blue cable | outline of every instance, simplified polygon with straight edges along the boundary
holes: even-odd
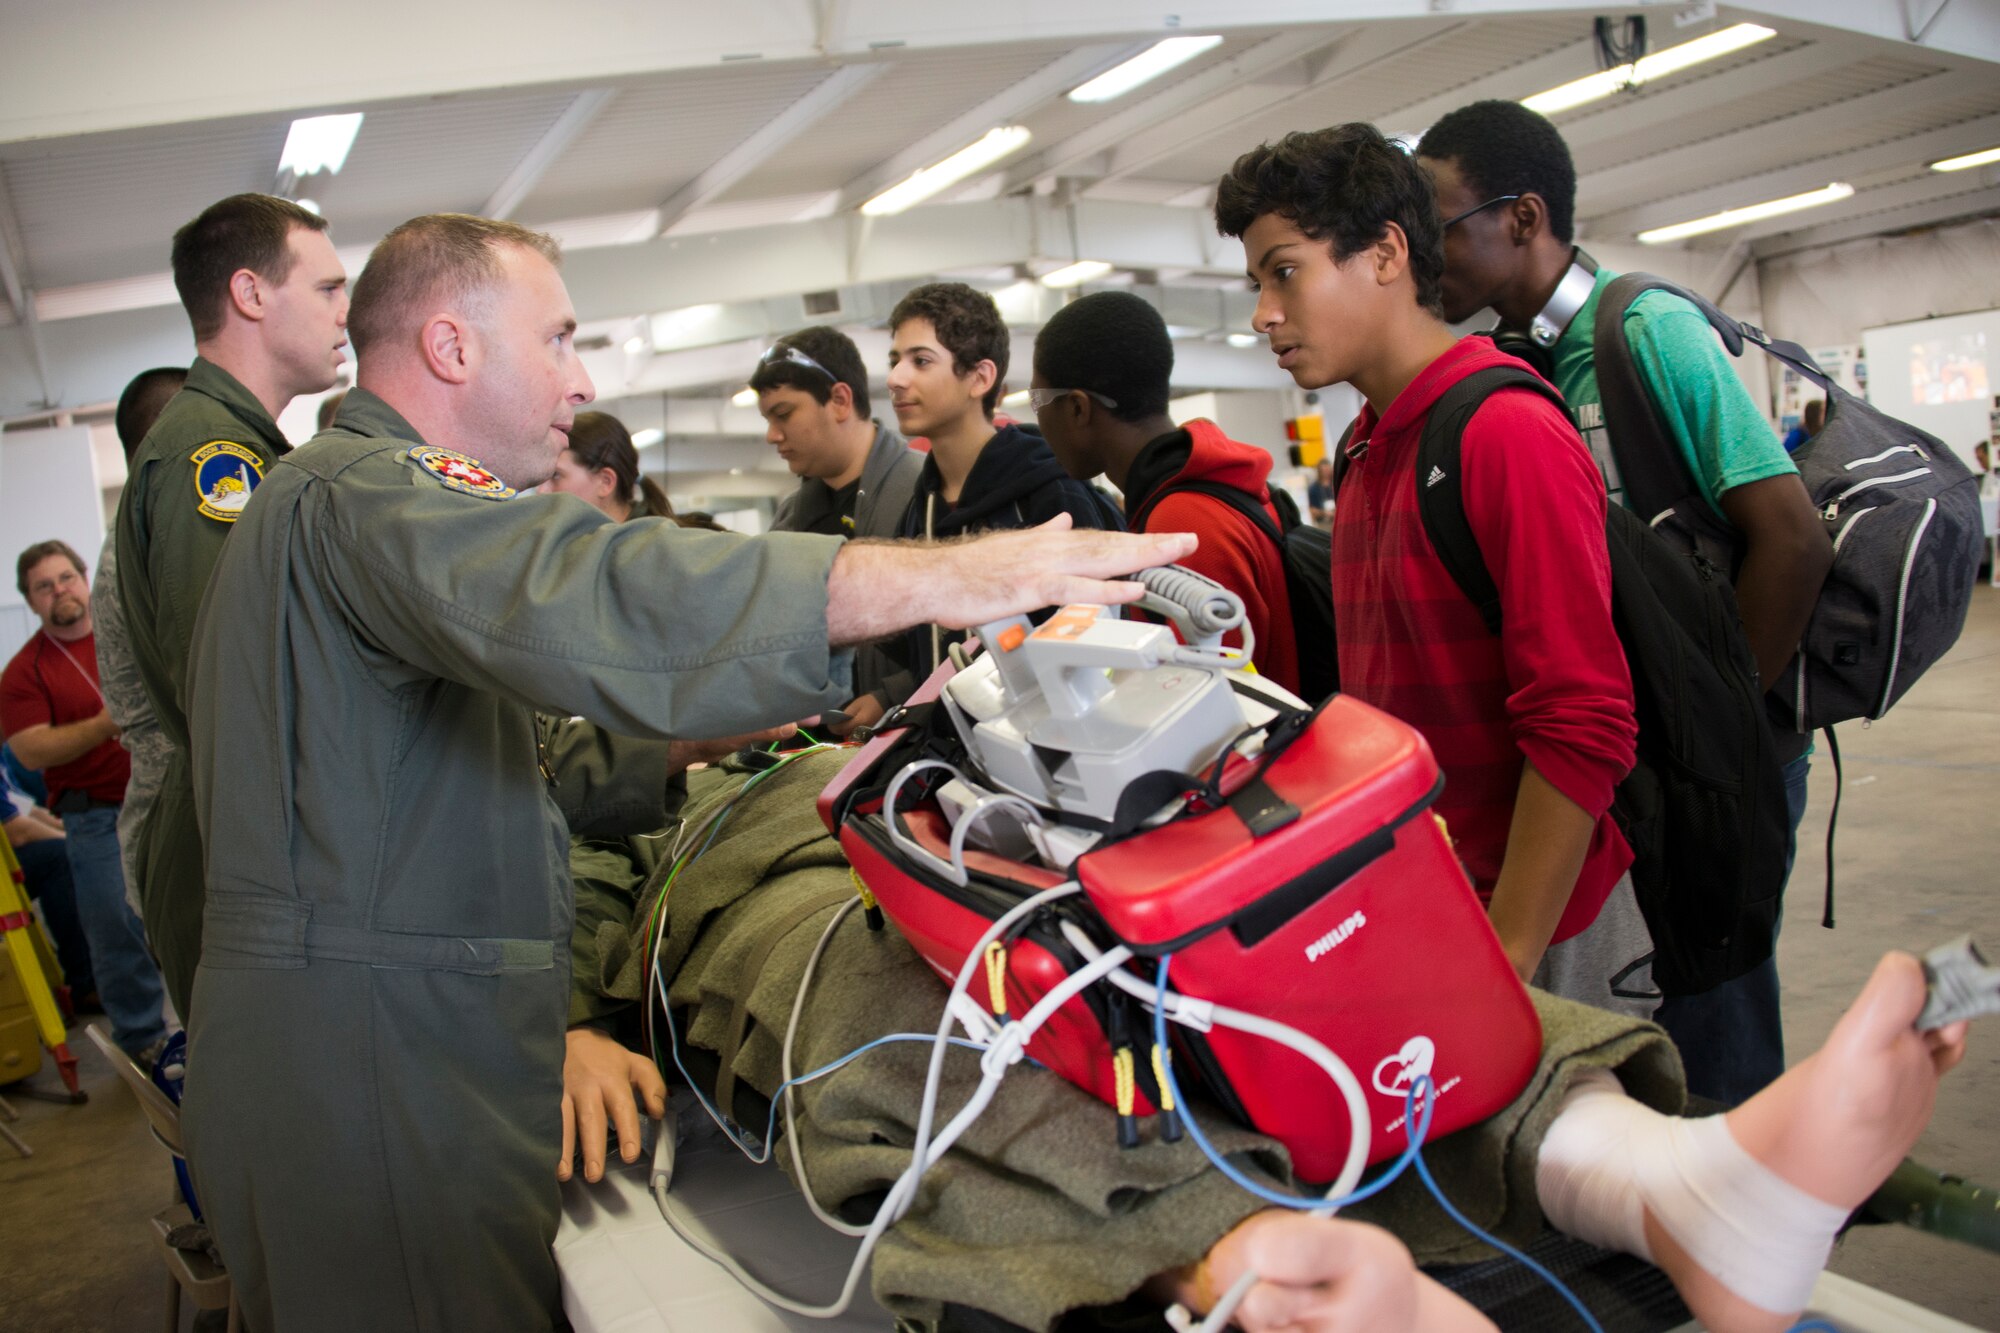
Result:
[[[1153,1039],[1162,1056],[1161,1065],[1168,1090],[1191,1137],[1215,1167],[1240,1188],[1271,1203],[1305,1212],[1345,1207],[1374,1196],[1398,1178],[1417,1158],[1417,1146],[1429,1127],[1432,1102],[1427,1098],[1415,1141],[1379,1176],[1343,1197],[1305,1196],[1276,1190],[1245,1175],[1214,1148],[1195,1119],[1177,1081],[1167,1041],[1164,1007],[1157,998],[1153,1007]],[[1160,957],[1155,986],[1163,997],[1167,992],[1172,953]]]
[[[1557,1292],[1575,1311],[1592,1333],[1603,1333],[1602,1327],[1581,1300],[1546,1267],[1473,1224],[1445,1195],[1432,1176],[1420,1150],[1421,1139],[1413,1135],[1411,1143],[1416,1171],[1420,1179],[1445,1212],[1463,1229],[1478,1239],[1524,1266]],[[1407,1093],[1406,1117],[1414,1115],[1415,1100],[1421,1090],[1428,1101],[1435,1100],[1429,1096],[1431,1081],[1428,1075],[1420,1075]]]
[[[1791,1328],[1787,1333],[1843,1333],[1837,1326],[1826,1320],[1817,1318],[1811,1318],[1802,1321]]]
[[[1252,1194],[1282,1206],[1303,1210],[1344,1207],[1379,1193],[1413,1164],[1426,1187],[1450,1217],[1469,1233],[1520,1263],[1554,1288],[1578,1313],[1592,1333],[1604,1333],[1601,1326],[1579,1299],[1545,1267],[1475,1226],[1446,1198],[1430,1174],[1420,1149],[1429,1130],[1435,1101],[1429,1076],[1420,1076],[1406,1093],[1405,1128],[1410,1144],[1383,1175],[1339,1199],[1312,1198],[1278,1192],[1246,1177],[1217,1153],[1199,1127],[1177,1085],[1167,1047],[1163,998],[1167,992],[1172,954],[1160,957],[1156,985],[1160,995],[1154,1002],[1154,1040],[1164,1056],[1161,1062],[1168,1086],[1190,1135],[1211,1162],[1227,1177]]]
[[[766,1134],[761,1143],[755,1143],[747,1131],[731,1124],[704,1094],[681,1061],[676,1030],[670,1011],[663,1006],[664,1021],[670,1038],[670,1049],[675,1064],[688,1088],[711,1118],[752,1162],[762,1164],[769,1161],[780,1101],[785,1090],[831,1074],[871,1050],[891,1043],[915,1041],[935,1043],[935,1034],[890,1034],[873,1040],[822,1067],[795,1077],[780,1085],[772,1097]],[[983,1052],[987,1047],[963,1038],[946,1038],[950,1044]]]

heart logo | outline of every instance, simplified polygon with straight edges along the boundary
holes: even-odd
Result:
[[[1419,1035],[1409,1039],[1400,1050],[1380,1061],[1373,1071],[1373,1084],[1377,1092],[1400,1101],[1405,1100],[1409,1089],[1417,1079],[1431,1074],[1435,1056],[1435,1046],[1430,1038]]]

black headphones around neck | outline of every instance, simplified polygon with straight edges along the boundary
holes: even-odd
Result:
[[[1595,261],[1580,247],[1574,249],[1572,263],[1545,306],[1534,318],[1526,330],[1512,329],[1497,325],[1487,333],[1498,349],[1525,362],[1545,379],[1553,379],[1554,365],[1553,348],[1595,288],[1597,269]]]

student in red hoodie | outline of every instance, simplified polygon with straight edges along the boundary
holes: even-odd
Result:
[[[1037,335],[1029,399],[1050,448],[1070,476],[1086,483],[1102,473],[1123,493],[1128,524],[1143,516],[1135,530],[1196,533],[1202,545],[1182,563],[1242,596],[1257,670],[1290,691],[1299,690],[1299,670],[1283,563],[1275,542],[1229,502],[1187,486],[1229,487],[1256,500],[1277,527],[1283,525],[1266,489],[1273,456],[1261,449],[1231,440],[1212,422],[1199,418],[1180,428],[1166,415],[1174,351],[1162,317],[1150,304],[1130,292],[1108,291],[1084,296],[1062,308]],[[1240,647],[1239,634],[1224,641]]]
[[[1575,429],[1558,406],[1527,390],[1501,389],[1465,425],[1460,485],[1470,526],[1501,594],[1501,633],[1494,636],[1440,561],[1418,515],[1415,452],[1428,411],[1446,389],[1479,368],[1513,362],[1482,337],[1456,338],[1441,318],[1442,228],[1429,180],[1408,154],[1365,123],[1292,134],[1243,155],[1220,182],[1215,212],[1219,232],[1242,239],[1259,302],[1252,323],[1301,388],[1351,383],[1364,395],[1334,513],[1332,570],[1342,688],[1416,726],[1430,743],[1447,779],[1438,807],[1517,972],[1563,996],[1645,1017],[1657,1001],[1644,960],[1651,948],[1626,872],[1631,854],[1608,813],[1614,788],[1633,765],[1636,731],[1630,675],[1612,624],[1604,483]]]

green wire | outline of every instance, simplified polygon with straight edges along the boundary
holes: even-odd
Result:
[[[770,768],[751,776],[704,824],[689,841],[688,847],[676,860],[656,897],[648,919],[646,937],[651,942],[652,968],[657,967],[657,958],[660,945],[659,928],[669,894],[680,873],[709,848],[719,832],[721,825],[743,797],[755,787],[773,775],[805,757],[841,747],[831,743],[815,742],[812,746],[786,755]],[[655,1066],[660,1066],[661,1054],[657,1039],[657,1026],[649,1021],[647,1026]],[[696,846],[696,841],[704,829],[708,836]],[[645,1003],[648,1014],[652,1000],[650,993]]]

